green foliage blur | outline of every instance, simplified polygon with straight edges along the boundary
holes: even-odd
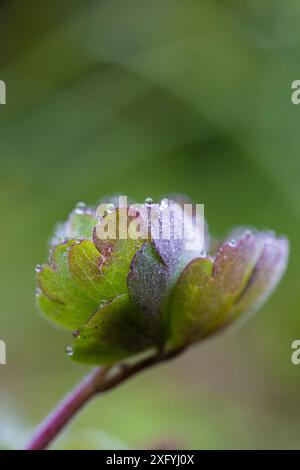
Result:
[[[7,366],[0,366],[0,448],[21,448],[35,426],[56,403],[90,368],[70,362],[63,350],[69,335],[52,327],[38,314],[34,300],[35,278],[34,267],[48,255],[47,241],[56,223],[63,220],[78,201],[94,204],[102,197],[114,193],[126,194],[141,202],[148,196],[155,198],[174,192],[187,193],[196,203],[204,203],[210,231],[215,236],[223,236],[234,225],[249,225],[286,234],[291,242],[291,256],[287,273],[276,292],[259,313],[239,330],[219,336],[193,348],[180,359],[147,372],[97,400],[87,407],[52,447],[65,449],[178,448],[194,449],[233,448],[299,448],[300,428],[300,368],[291,363],[291,342],[300,337],[299,242],[300,237],[299,146],[300,108],[291,104],[291,82],[299,78],[299,44],[300,4],[297,0],[222,0],[152,0],[99,0],[29,1],[5,0],[0,2],[0,79],[7,83],[7,104],[0,107],[0,209],[1,213],[0,314],[0,338],[7,343]]]

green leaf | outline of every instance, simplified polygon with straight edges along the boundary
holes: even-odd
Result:
[[[75,209],[71,212],[68,219],[66,223],[59,225],[55,233],[53,240],[55,244],[62,242],[68,239],[80,240],[81,239],[92,239],[93,231],[94,228],[97,223],[97,219],[94,211],[90,208],[85,207],[84,203],[79,203]]]
[[[96,224],[97,224],[97,220],[95,214],[90,210],[81,211],[77,209],[71,214],[67,223],[68,225],[68,229],[67,236],[71,238],[81,239],[85,238],[86,239],[91,239],[93,234],[93,230]]]
[[[115,213],[106,215],[97,225],[94,229],[93,242],[88,240],[83,240],[72,246],[68,253],[68,265],[72,278],[79,289],[83,291],[87,296],[100,304],[100,302],[110,300],[117,296],[128,292],[127,283],[127,277],[132,259],[134,255],[141,246],[142,240],[124,239],[103,239],[99,237],[101,229],[103,234],[108,219],[116,214],[119,218],[120,211],[117,209]]]
[[[262,305],[272,292],[281,278],[286,268],[288,259],[289,247],[288,241],[285,237],[275,238],[274,234],[266,232],[266,233],[261,234],[264,244],[261,254],[250,278],[244,289],[243,294],[238,300],[232,313],[232,318],[236,318],[242,313],[246,311],[252,313]]]
[[[106,275],[109,267],[110,266],[104,265],[104,259],[95,247],[94,242],[87,240],[82,240],[72,246],[68,253],[68,265],[72,280],[73,280],[76,286],[98,305],[99,305],[101,301],[111,299],[120,293],[124,293],[124,289],[122,289],[122,280],[119,284],[116,278],[115,282],[109,280]]]
[[[98,353],[101,358],[104,353],[104,361],[113,361],[115,357],[126,357],[133,351],[145,350],[145,324],[144,315],[136,310],[128,296],[127,277],[133,255],[140,248],[142,241],[137,240],[99,240],[95,229],[94,237],[95,243],[91,240],[68,240],[55,246],[52,252],[49,264],[42,266],[37,275],[39,288],[37,292],[38,305],[48,318],[58,324],[75,330],[87,328],[89,340],[88,346],[97,342],[99,337],[103,340],[103,344],[98,344]],[[69,219],[68,223],[72,222],[72,234],[82,235],[87,228],[85,214],[76,213]],[[100,319],[100,327],[89,329],[104,310],[108,313],[113,312],[111,318]],[[123,328],[123,333],[117,331],[115,340],[112,327],[115,323]],[[128,337],[125,333],[128,329],[132,332],[127,343],[124,338]],[[143,319],[143,326],[142,333],[136,333],[136,329],[140,327]],[[104,217],[100,224],[106,223]],[[90,357],[88,350],[85,354]],[[121,318],[121,311],[125,317]]]
[[[68,220],[56,233],[56,241],[48,263],[37,269],[37,301],[40,308],[51,321],[73,330],[74,342],[71,357],[80,362],[111,364],[151,349],[163,350],[186,346],[218,331],[245,312],[258,307],[267,297],[279,281],[286,267],[288,256],[288,241],[283,238],[277,239],[273,233],[245,232],[235,240],[225,242],[218,249],[214,258],[203,254],[201,243],[185,244],[189,240],[180,238],[180,225],[183,221],[181,207],[164,198],[158,206],[149,200],[143,205],[137,205],[135,215],[123,204],[116,208],[113,204],[101,206],[97,213],[80,203],[71,214]],[[185,217],[184,234],[194,234],[194,214]],[[208,233],[204,237],[204,249],[208,248]],[[154,219],[149,221],[147,216],[154,213]],[[195,237],[194,241],[200,241],[202,237]],[[153,238],[149,238],[150,230]]]
[[[111,241],[111,254],[113,251],[113,256],[102,248],[103,253],[100,253],[93,242],[88,240],[82,240],[72,246],[68,253],[68,264],[72,279],[79,289],[83,292],[91,299],[99,304],[103,301],[110,300],[117,296],[128,292],[127,283],[127,275],[129,271],[131,261],[134,254],[139,246],[136,242],[128,240],[116,241]],[[108,250],[108,241],[106,244],[106,250]]]
[[[74,360],[80,362],[106,364],[110,365],[121,360],[153,347],[152,340],[147,334],[147,330],[145,326],[145,319],[142,313],[136,309],[130,300],[128,295],[124,294],[119,296],[102,306],[93,314],[85,325],[81,329],[74,341],[74,345],[70,357]]]
[[[44,265],[38,269],[37,276],[37,280],[40,290],[37,291],[37,301],[40,308],[50,320],[62,326],[72,329],[76,328],[87,320],[90,314],[97,306],[97,305],[78,289],[72,280],[68,269],[67,260],[67,253],[69,249],[73,244],[75,240],[69,240],[68,242],[62,243],[55,246],[52,250],[49,264]]]
[[[207,257],[194,259],[182,273],[174,289],[172,301],[170,324],[170,344],[178,346],[191,343],[217,331],[228,323],[232,318],[233,308],[240,298],[252,274],[263,248],[262,240],[246,232],[237,242],[227,242],[221,246],[214,261]]]

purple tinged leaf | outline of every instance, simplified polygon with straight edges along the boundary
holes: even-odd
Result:
[[[193,250],[187,249],[185,235],[192,233],[194,221],[192,217],[185,220],[186,226],[184,226],[184,220],[182,208],[178,203],[167,199],[163,199],[155,211],[158,222],[158,229],[159,237],[153,239],[153,243],[157,251],[164,262],[168,266],[170,270],[176,273],[190,262],[194,258],[201,255],[205,248],[204,246],[198,247]]]
[[[276,238],[272,232],[262,234],[263,246],[261,254],[240,298],[236,304],[233,314],[234,317],[238,316],[241,312],[246,311],[252,312],[256,310],[264,303],[274,290],[284,273],[287,266],[289,251],[289,245],[288,240],[284,237]]]
[[[138,307],[144,312],[151,317],[156,317],[160,310],[163,299],[167,288],[168,280],[168,269],[156,251],[152,244],[146,243],[134,256],[132,260],[127,280],[130,295]]]
[[[217,252],[214,263],[212,275],[224,295],[236,297],[239,293],[249,278],[261,254],[263,247],[263,240],[247,231],[237,240],[231,239],[220,246]]]
[[[169,289],[169,270],[160,257],[152,244],[145,243],[141,249],[136,253],[132,260],[127,280],[129,294],[134,305],[142,312],[147,323],[147,329],[152,336],[156,344],[161,344],[164,339],[163,323],[164,319],[162,313]]]
[[[152,237],[152,241],[145,244],[142,249],[137,252],[132,261],[128,278],[128,288],[133,302],[146,313],[150,317],[160,317],[160,323],[165,322],[165,318],[168,314],[168,308],[167,301],[170,293],[181,271],[192,259],[201,254],[202,249],[191,250],[186,248],[186,241],[183,236],[184,235],[183,216],[182,208],[179,204],[164,198],[159,205],[151,203],[148,208],[151,216],[151,222],[149,226]],[[185,230],[191,229],[193,224],[192,218],[189,220],[185,220]]]
[[[192,261],[182,273],[174,289],[170,328],[170,343],[177,346],[193,342],[218,331],[239,315],[260,305],[268,296],[280,279],[285,269],[288,255],[288,244],[285,238],[276,239],[273,234],[265,233],[252,233],[248,232],[235,241],[226,242],[219,248],[214,261],[207,258],[199,258]]]

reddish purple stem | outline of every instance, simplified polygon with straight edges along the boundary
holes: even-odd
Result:
[[[61,402],[50,414],[38,428],[30,441],[24,450],[42,450],[48,447],[51,442],[74,416],[88,401],[99,393],[112,389],[132,376],[141,371],[162,361],[168,360],[180,354],[184,348],[165,353],[159,354],[150,357],[138,363],[119,367],[117,373],[111,374],[111,368],[98,368],[93,371],[68,395]]]
[[[46,448],[54,438],[71,419],[97,392],[96,386],[104,375],[105,375],[106,369],[96,369],[90,374],[69,394],[68,394],[50,414],[38,428],[30,441],[26,447],[26,450],[41,450]]]

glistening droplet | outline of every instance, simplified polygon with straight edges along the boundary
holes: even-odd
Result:
[[[153,203],[153,199],[151,197],[147,197],[145,200],[145,202],[144,202],[147,207],[150,207]]]
[[[86,208],[86,204],[83,202],[81,201],[77,203],[76,206],[77,209],[84,209]]]
[[[73,348],[71,346],[67,346],[65,352],[66,350],[66,354],[69,356],[72,356],[74,353]]]
[[[169,200],[166,198],[165,198],[161,200],[160,207],[162,209],[166,209],[169,205]]]
[[[111,203],[109,203],[106,208],[108,213],[113,213],[115,209],[115,205]]]

